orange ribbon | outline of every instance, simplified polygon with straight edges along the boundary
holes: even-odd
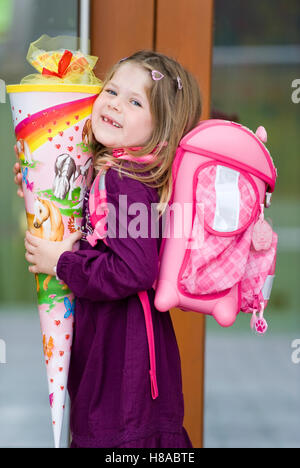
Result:
[[[43,68],[42,73],[42,75],[46,75],[55,76],[61,78],[63,78],[66,73],[72,59],[73,53],[67,50],[66,50],[60,60],[58,64],[58,72],[54,72],[46,68]]]

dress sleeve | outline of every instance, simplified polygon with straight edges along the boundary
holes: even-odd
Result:
[[[106,179],[107,202],[109,211],[108,224],[107,248],[100,247],[98,242],[95,248],[73,252],[66,252],[61,255],[57,265],[57,274],[69,287],[77,297],[97,301],[118,300],[151,288],[158,273],[158,237],[152,233],[157,231],[153,226],[153,218],[157,216],[152,203],[157,203],[153,189],[149,189],[143,184],[128,177],[119,178],[117,172],[111,169],[107,172]]]

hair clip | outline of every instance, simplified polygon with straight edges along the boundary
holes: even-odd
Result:
[[[178,75],[177,78],[177,82],[178,88],[180,91],[183,87],[181,79]]]
[[[127,57],[129,56],[125,57],[119,60],[119,64],[120,63],[124,61],[129,58]]]
[[[152,75],[152,79],[155,81],[157,81],[161,80],[164,76],[162,73],[157,70],[152,70],[151,75]]]

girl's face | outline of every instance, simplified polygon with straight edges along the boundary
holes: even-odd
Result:
[[[149,140],[153,131],[153,120],[146,91],[151,85],[151,79],[148,73],[140,65],[129,62],[121,65],[110,80],[106,85],[93,105],[92,118],[92,130],[97,141],[107,147],[114,148],[144,146]]]

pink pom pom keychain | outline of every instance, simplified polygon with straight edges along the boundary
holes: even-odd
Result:
[[[268,222],[264,218],[264,206],[262,203],[260,206],[261,212],[258,220],[255,224],[253,229],[252,240],[252,245],[256,251],[267,250],[271,247],[273,235],[272,229]]]

